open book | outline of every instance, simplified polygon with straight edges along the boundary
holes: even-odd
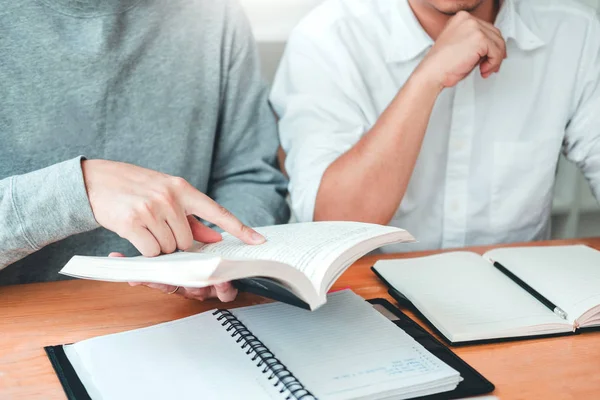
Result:
[[[70,345],[46,348],[70,400],[97,399],[147,399],[196,398],[217,400],[244,399],[310,399],[331,400],[365,399],[404,399],[455,390],[461,378],[458,372],[441,361],[367,302],[349,290],[332,294],[327,304],[314,313],[280,303],[272,303],[229,310],[214,310],[182,319],[132,331],[94,338]]]
[[[341,274],[355,261],[367,253],[384,245],[414,240],[409,233],[399,228],[352,222],[313,222],[255,228],[268,239],[265,244],[254,246],[244,244],[236,238],[225,233],[222,241],[214,244],[199,244],[190,251],[150,258],[140,257],[124,258],[74,256],[60,272],[78,278],[124,282],[145,282],[162,283],[185,287],[204,287],[233,280],[239,289],[305,308],[314,310],[326,302],[326,293]]]
[[[419,258],[376,262],[374,269],[390,286],[402,295],[452,344],[466,342],[572,333],[580,328],[600,327],[600,252],[585,246],[575,246],[504,248],[489,251],[482,256],[468,252],[454,252]],[[561,318],[513,280],[492,265],[491,260],[498,262],[544,297],[566,312],[566,319]]]

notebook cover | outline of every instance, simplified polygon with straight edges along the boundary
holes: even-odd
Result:
[[[458,371],[463,379],[454,391],[446,392],[417,398],[424,400],[432,400],[455,399],[486,394],[494,391],[495,387],[492,383],[459,357],[427,331],[396,307],[384,299],[373,299],[368,301],[372,304],[377,304],[384,307],[399,319],[393,323],[412,337],[427,350],[448,365]]]
[[[392,286],[372,265],[371,269],[377,276],[388,288],[388,292],[393,299],[401,306],[409,309],[414,313],[432,330],[448,344],[456,347],[469,345],[497,343],[548,338],[568,336],[572,336],[580,333],[580,331],[549,334],[532,335],[515,337],[508,337],[457,342],[453,342],[448,338],[426,317],[399,291]],[[584,330],[586,331],[592,330],[588,328]]]
[[[239,291],[250,293],[281,302],[308,310],[310,310],[310,306],[291,292],[285,287],[272,279],[257,277],[252,278],[247,278],[234,281],[233,284]]]
[[[92,400],[67,357],[65,353],[62,345],[44,347],[44,349],[59,379],[68,400]]]
[[[596,326],[594,327],[583,327],[578,329],[578,332],[581,333],[592,332],[596,332],[600,331],[600,326]]]

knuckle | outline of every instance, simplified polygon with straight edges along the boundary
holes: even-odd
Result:
[[[181,239],[180,243],[178,244],[181,251],[182,250],[188,250],[193,244],[193,238],[190,236],[185,236],[185,237]]]
[[[459,20],[472,20],[471,15],[471,14],[466,11],[462,10],[460,10],[455,14],[455,18]]]
[[[161,254],[161,250],[160,246],[157,241],[152,241],[152,243],[149,250],[150,253],[153,257]]]
[[[167,243],[164,247],[163,252],[166,254],[170,254],[174,252],[177,248],[176,243],[174,241]]]
[[[240,223],[240,232],[245,235],[251,233],[251,229],[246,225],[242,223]]]
[[[131,228],[138,226],[141,222],[140,217],[137,211],[133,208],[132,208],[128,210],[123,219],[123,222],[128,232]],[[123,234],[127,233],[124,230]]]
[[[150,252],[150,257],[156,257],[160,255],[161,253],[160,249],[158,248],[154,249]]]
[[[158,246],[154,246],[149,248],[144,251],[142,251],[142,255],[143,255],[146,257],[156,257],[160,255],[161,253],[161,251],[159,247]]]
[[[177,190],[180,190],[185,189],[189,187],[189,184],[184,178],[180,177],[171,177],[171,186]]]
[[[175,197],[173,191],[169,187],[165,187],[160,190],[154,192],[152,198],[154,204],[160,204],[165,205],[171,207],[175,204]]]
[[[478,27],[480,26],[478,20],[475,18],[469,13],[465,11],[463,11],[465,20],[466,22],[469,26]]]
[[[146,217],[154,215],[155,204],[154,204],[153,200],[149,199],[145,199],[136,204],[133,211],[136,215],[138,219],[142,219]]]
[[[467,30],[468,32],[473,31],[473,33],[482,33],[480,28],[479,23],[472,18],[469,18],[464,20],[462,24]]]
[[[478,43],[485,41],[486,37],[484,33],[480,30],[478,30],[474,33],[473,34],[473,38],[477,41],[475,42],[480,42]]]
[[[222,206],[219,206],[219,216],[224,219],[227,219],[231,217],[232,215],[232,213],[226,208]]]

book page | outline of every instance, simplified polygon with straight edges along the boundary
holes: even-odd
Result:
[[[200,287],[208,285],[208,281],[217,269],[221,259],[213,255],[181,252],[175,253],[152,258],[140,256],[123,258],[80,256],[74,256],[59,273],[77,278],[119,282],[146,282],[163,283],[178,286],[195,286]]]
[[[549,300],[568,313],[569,320],[573,321],[595,306],[600,305],[600,252],[589,247],[581,245],[573,246],[531,247],[494,249],[483,256],[496,260]]]
[[[371,305],[351,291],[344,291],[329,295],[327,303],[316,311],[310,312],[279,303],[236,309],[232,311],[308,389],[319,399],[338,400],[367,397],[377,394],[382,398],[402,398],[401,394],[415,391],[411,398],[442,390],[453,390],[459,382],[459,374],[427,351],[411,337],[374,309]],[[390,397],[380,395],[389,391]]]
[[[261,371],[235,340],[210,311],[195,316],[142,329],[90,339],[65,347],[65,352],[89,394],[94,399],[124,400],[143,399],[201,398],[220,400],[243,399],[282,399],[281,395],[265,377]]]
[[[227,258],[246,258],[277,261],[288,264],[301,271],[318,286],[322,277],[330,265],[345,252],[360,243],[378,236],[394,233],[404,233],[406,237],[411,238],[409,234],[399,228],[369,224],[349,222],[318,222],[314,223],[301,223],[254,228],[267,238],[267,242],[257,246],[246,245],[238,239],[228,234],[223,234],[223,241],[213,244],[205,245],[199,248],[199,252],[215,254]]]
[[[408,259],[379,261],[375,265],[375,269],[395,288],[408,298],[441,332],[454,342],[526,335],[538,330],[567,331],[572,329],[571,325],[557,316],[480,256],[474,253],[464,252],[454,252],[425,257]]]

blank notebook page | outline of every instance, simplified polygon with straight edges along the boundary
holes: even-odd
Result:
[[[235,341],[211,312],[208,312],[183,319],[138,330],[95,338],[65,347],[65,351],[87,391],[94,400],[103,399],[107,400],[200,398],[213,400],[250,399],[282,399],[281,394],[275,391],[261,372]]]
[[[600,303],[600,252],[589,247],[581,245],[573,246],[537,247],[496,249],[489,252],[484,255],[499,262],[555,304],[567,312],[571,321],[577,318],[587,311]]]
[[[350,291],[344,291],[329,295],[327,304],[317,311],[311,312],[279,303],[231,310],[241,320],[312,393],[320,399],[335,400],[354,398],[385,392],[394,388],[411,385],[427,389],[432,381],[445,382],[451,391],[460,379],[458,373],[425,350],[422,346],[378,312],[369,303]]]
[[[528,293],[496,269],[487,261],[477,254],[468,252],[455,252],[411,259],[381,261],[376,263],[375,268],[391,285],[403,294],[435,325],[449,338],[453,341],[471,340],[472,338],[487,339],[511,332],[517,334],[525,328],[534,325],[540,325],[569,332],[572,328]]]

